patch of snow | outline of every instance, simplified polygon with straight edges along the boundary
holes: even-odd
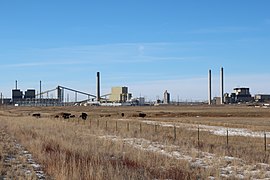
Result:
[[[32,174],[30,170],[26,170],[25,173],[25,174],[30,176]]]
[[[28,164],[32,166],[34,171],[37,178],[37,179],[42,180],[46,178],[46,177],[44,173],[41,169],[41,165],[35,162],[32,156],[33,155],[28,152],[30,151],[25,150],[23,146],[17,143],[16,142],[15,147],[18,149],[20,156],[25,157]],[[25,169],[25,174],[27,175],[31,175],[32,173],[29,169]],[[27,168],[26,166],[25,168]]]
[[[31,164],[31,166],[35,169],[39,169],[41,166],[38,164]]]
[[[199,127],[200,132],[201,131],[206,131],[211,133],[212,134],[220,136],[227,136],[227,129],[228,131],[228,136],[238,136],[251,137],[264,138],[265,133],[268,137],[270,136],[270,132],[257,131],[253,131],[248,129],[240,128],[228,128],[220,126],[213,126],[203,125],[199,125],[184,123],[175,123],[163,122],[157,121],[159,122],[148,120],[144,120],[146,121],[141,121],[147,124],[156,125],[158,125],[164,127],[173,127],[175,126],[177,128],[185,128],[189,130],[197,131]]]
[[[122,138],[117,136],[113,136],[107,135],[109,136],[98,136],[101,138],[114,141],[118,141],[140,150],[156,153],[172,158],[189,162],[191,167],[208,169],[211,168],[218,168],[219,173],[222,178],[242,179],[246,179],[251,177],[257,180],[262,174],[264,171],[264,177],[270,177],[270,171],[267,170],[270,169],[270,165],[261,163],[259,163],[254,166],[246,164],[246,162],[241,159],[229,156],[219,157],[214,154],[209,153],[205,152],[199,152],[198,157],[195,158],[191,156],[191,154],[198,153],[197,149],[182,150],[181,147],[173,145],[165,145],[158,142],[153,142],[143,138]],[[209,179],[215,179],[215,178],[209,175]],[[237,164],[237,167],[232,165],[233,164]]]

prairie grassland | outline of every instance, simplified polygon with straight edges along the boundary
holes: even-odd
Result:
[[[91,129],[87,126],[81,125],[49,119],[17,118],[3,118],[0,123],[8,126],[7,131],[12,133],[39,161],[39,163],[44,165],[44,168],[48,174],[57,179],[154,179],[152,178],[164,179],[168,178],[175,179],[193,179],[192,173],[178,168],[189,165],[183,161],[171,160],[167,157],[160,156],[156,154],[143,151],[138,152],[138,150],[128,146],[122,141],[109,141],[100,137],[106,136],[106,132],[92,128]]]
[[[269,147],[265,150],[264,137],[254,137],[242,135],[237,135],[226,137],[201,129],[197,130],[198,125],[216,126],[229,128],[243,128],[253,132],[264,131],[270,131],[270,118],[270,110],[246,107],[179,107],[130,107],[112,108],[96,107],[32,108],[6,109],[0,112],[0,124],[6,127],[5,131],[15,137],[23,146],[27,148],[44,168],[48,174],[56,179],[193,179],[200,178],[205,179],[210,177],[218,179],[223,178],[266,178],[270,176]],[[85,121],[74,119],[67,120],[51,118],[61,112],[70,112],[77,115],[82,112],[86,112],[91,116]],[[37,119],[28,115],[34,112],[42,113],[42,118]],[[136,117],[140,111],[147,114],[146,118]],[[120,117],[123,112],[125,117]]]

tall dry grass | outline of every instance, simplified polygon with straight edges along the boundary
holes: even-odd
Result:
[[[153,153],[138,150],[131,147],[120,141],[110,141],[98,137],[103,136],[109,133],[99,128],[91,128],[87,125],[81,124],[75,124],[75,122],[64,122],[59,120],[49,119],[37,119],[26,117],[22,118],[5,118],[1,119],[1,123],[7,125],[9,133],[12,133],[45,167],[46,172],[57,179],[194,179],[195,175],[191,173],[186,162],[176,160]],[[118,134],[122,134],[121,126],[120,123]]]
[[[246,161],[250,163],[269,163],[269,156],[270,150],[269,146],[265,152],[265,145],[264,138],[260,138],[239,136],[229,136],[227,145],[227,136],[219,136],[203,131],[199,131],[199,144],[198,141],[198,131],[194,130],[193,131],[186,128],[176,128],[176,132],[174,132],[174,127],[165,127],[152,124],[147,124],[142,122],[141,119],[136,119],[132,120],[127,118],[127,121],[119,120],[113,120],[104,118],[97,120],[92,120],[91,126],[94,128],[101,129],[110,134],[115,133],[120,136],[125,137],[135,137],[148,139],[148,140],[160,142],[164,144],[173,144],[179,146],[183,150],[188,150],[191,148],[195,148],[201,151],[212,153],[221,156],[226,155],[241,158]],[[259,128],[253,125],[253,129],[257,129]],[[89,120],[86,124],[90,125]],[[156,121],[158,125],[159,121]],[[107,121],[107,127],[105,126]],[[235,127],[233,124],[231,127]],[[223,124],[219,124],[220,126]]]
[[[108,108],[103,109],[96,109],[90,113],[90,118],[86,121],[79,121],[75,119],[68,120],[49,118],[55,113],[53,109],[48,109],[45,113],[47,117],[38,119],[27,116],[32,111],[21,110],[15,117],[1,117],[0,123],[7,126],[8,132],[15,136],[45,167],[46,172],[57,179],[195,179],[199,177],[204,179],[211,175],[218,178],[220,173],[215,167],[206,169],[191,167],[189,163],[183,160],[179,160],[157,153],[137,149],[127,144],[123,141],[113,141],[104,137],[113,135],[123,138],[141,138],[162,144],[169,145],[173,145],[177,148],[167,149],[165,151],[172,151],[176,150],[189,152],[192,148],[198,150],[191,155],[195,158],[201,154],[198,152],[208,152],[220,156],[231,156],[240,158],[250,164],[263,163],[269,164],[269,148],[265,153],[264,148],[264,142],[262,138],[242,137],[229,137],[229,145],[226,144],[226,137],[218,136],[205,132],[199,132],[200,140],[198,144],[198,132],[189,130],[185,128],[180,128],[166,127],[151,125],[142,122],[143,119],[132,116],[139,113],[142,109],[136,111],[124,108],[112,110]],[[259,130],[266,129],[269,122],[267,119],[268,114],[268,110],[262,110],[263,117],[258,116],[261,113],[253,109],[248,109],[238,115],[238,111],[244,110],[242,108],[238,109],[229,108],[224,111],[221,109],[215,109],[210,112],[208,108],[203,107],[194,110],[190,109],[178,110],[178,112],[167,111],[150,107],[145,110],[149,115],[148,119],[158,122],[161,121],[213,125]],[[125,117],[121,118],[118,112],[125,112]],[[79,113],[75,109],[73,113]],[[217,163],[216,168],[220,165]]]

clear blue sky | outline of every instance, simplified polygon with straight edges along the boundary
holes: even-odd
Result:
[[[166,89],[171,93],[173,99],[190,100],[207,100],[207,77],[208,69],[212,69],[214,78],[213,91],[213,96],[219,95],[219,70],[223,65],[225,73],[225,92],[231,92],[233,87],[250,87],[252,93],[270,93],[270,19],[270,0],[229,0],[225,1],[209,0],[171,0],[167,1],[155,0],[118,0],[114,1],[62,0],[48,0],[44,1],[30,0],[2,0],[0,4],[0,90],[6,97],[10,97],[14,82],[17,79],[22,90],[39,87],[39,80],[43,80],[43,89],[50,89],[60,85],[70,87],[95,94],[96,71],[101,71],[102,93],[109,93],[112,86],[128,86],[135,96],[141,95],[153,100],[161,96]]]

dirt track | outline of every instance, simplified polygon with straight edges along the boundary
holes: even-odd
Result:
[[[1,163],[0,164],[0,179],[45,179],[45,176],[43,171],[42,170],[41,166],[34,161],[31,154],[27,151],[12,137],[8,134],[7,134],[5,130],[2,126],[0,129],[0,152],[1,150],[0,159]]]

